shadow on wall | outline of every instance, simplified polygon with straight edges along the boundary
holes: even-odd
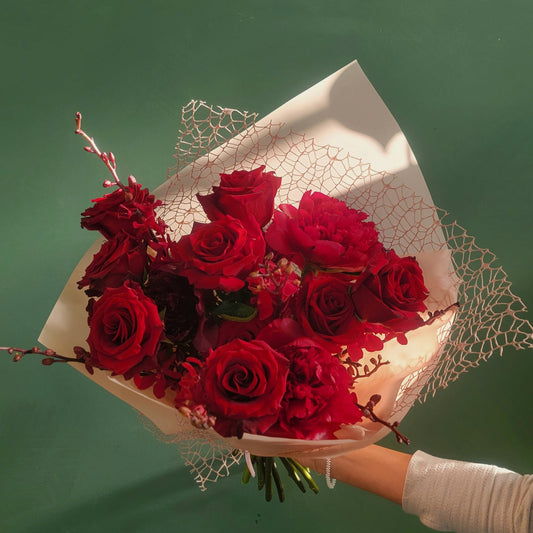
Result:
[[[364,162],[370,163],[374,170],[383,170],[397,175],[402,171],[402,181],[410,182],[409,172],[418,174],[418,165],[406,139],[398,125],[389,113],[380,97],[357,63],[353,63],[338,74],[325,96],[314,101],[314,105],[302,107],[306,111],[289,123],[294,132],[310,132],[310,136],[320,137],[317,133],[319,125],[327,124],[327,144],[345,146],[333,140],[338,136],[331,137],[332,128],[338,128],[341,135],[351,137],[352,145],[356,146],[356,150],[350,149],[350,154],[355,157],[361,157]]]

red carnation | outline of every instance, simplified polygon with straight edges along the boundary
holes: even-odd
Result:
[[[89,230],[99,230],[108,240],[120,232],[125,233],[136,239],[141,240],[149,235],[150,230],[161,235],[164,233],[166,225],[161,219],[156,219],[155,208],[161,205],[161,200],[156,201],[154,196],[149,193],[148,189],[144,189],[130,177],[128,186],[116,189],[115,191],[100,198],[92,200],[95,205],[85,210],[82,214],[81,226]]]
[[[268,431],[266,435],[308,439],[335,439],[334,433],[345,424],[353,424],[361,420],[361,413],[357,405],[356,395],[352,392],[353,380],[347,370],[331,352],[313,340],[306,337],[304,331],[299,323],[292,319],[285,318],[273,321],[261,331],[258,337],[288,359],[289,363],[286,391],[283,399],[278,423]]]
[[[351,392],[353,381],[345,367],[325,349],[308,338],[300,338],[280,348],[279,352],[287,357],[290,363],[287,381],[287,389],[283,399],[279,421],[279,428],[284,436],[311,440],[336,438],[334,434],[343,424],[353,424],[359,422],[362,418],[355,393]],[[277,432],[274,427],[272,432]]]

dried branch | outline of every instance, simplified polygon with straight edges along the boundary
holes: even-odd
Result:
[[[428,319],[424,321],[424,325],[429,325],[435,321],[438,318],[443,315],[450,310],[454,308],[458,309],[460,307],[460,303],[459,302],[455,302],[444,309],[442,310],[437,310],[433,312],[429,312],[429,317]]]
[[[369,362],[372,367],[367,364],[363,364],[359,362],[352,360],[350,356],[345,356],[342,360],[343,364],[347,365],[347,369],[350,374],[355,380],[368,377],[375,373],[378,369],[385,365],[390,364],[390,361],[384,361],[381,354],[378,354],[376,359],[375,357],[370,358]]]
[[[363,416],[371,420],[371,421],[379,423],[387,427],[394,432],[396,438],[399,443],[408,444],[410,442],[408,438],[397,430],[399,423],[397,422],[390,423],[380,418],[375,414],[373,410],[376,404],[381,400],[381,396],[378,394],[374,394],[369,400],[366,405],[356,404],[361,409]]]
[[[49,366],[55,363],[75,362],[82,363],[86,363],[86,358],[90,354],[80,347],[75,347],[74,350],[76,357],[69,357],[61,355],[50,349],[42,350],[36,346],[29,349],[24,349],[12,347],[0,347],[0,351],[6,351],[11,355],[13,355],[13,361],[16,362],[20,361],[26,354],[36,354],[45,356],[41,361],[44,366]]]

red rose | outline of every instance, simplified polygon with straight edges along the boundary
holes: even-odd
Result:
[[[107,287],[119,287],[128,279],[140,282],[147,264],[146,247],[124,234],[119,234],[114,238],[104,242],[101,248],[94,256],[83,277],[78,283],[78,288],[89,287],[86,291],[88,296],[101,296]]]
[[[418,313],[423,312],[426,308],[424,301],[428,295],[428,291],[425,286],[422,271],[414,257],[399,257],[392,249],[391,251],[387,252],[385,265],[380,268],[370,268],[361,276],[352,293],[353,305],[358,316],[363,320],[375,323],[380,323],[397,332],[405,332],[421,326],[424,322]]]
[[[232,217],[225,215],[218,220],[207,224],[195,223],[191,234],[184,236],[176,243],[170,245],[170,253],[180,264],[179,273],[188,278],[189,282],[197,289],[221,289],[228,292],[236,291],[245,286],[244,280],[249,273],[255,269],[259,262],[263,259],[265,251],[265,243],[260,229],[255,222],[249,226],[245,228],[240,221]]]
[[[215,430],[223,436],[241,436],[243,432],[262,434],[276,422],[285,390],[288,367],[288,360],[263,341],[245,341],[238,339],[211,351],[205,363],[204,374],[200,383],[202,388],[198,404],[205,404],[210,414],[216,415]]]
[[[334,434],[343,424],[354,424],[362,419],[361,410],[356,406],[357,399],[352,390],[353,380],[344,366],[326,350],[308,338],[300,338],[278,349],[290,362],[286,393],[283,398],[279,422],[269,433],[273,434],[311,440],[336,438]]]
[[[266,233],[267,244],[274,250],[282,254],[302,267],[307,263],[326,268],[341,268],[352,271],[360,271],[378,254],[384,249],[378,240],[378,233],[373,222],[364,222],[368,215],[362,211],[348,208],[344,202],[317,192],[308,191],[303,195],[298,208],[287,204],[282,204],[274,214],[273,220]]]
[[[129,185],[123,189],[119,188],[113,192],[97,199],[91,200],[96,204],[82,213],[81,226],[89,230],[98,230],[108,239],[121,232],[125,233],[137,239],[141,239],[148,236],[151,230],[162,235],[165,230],[166,224],[160,219],[156,220],[154,208],[161,206],[161,201],[157,200],[149,193],[148,189],[144,189],[130,177]]]
[[[264,172],[264,165],[251,171],[240,170],[227,174],[220,174],[221,179],[220,186],[213,186],[213,193],[205,196],[196,195],[209,219],[213,221],[226,214],[245,221],[251,216],[257,221],[260,227],[264,226],[271,220],[274,204],[274,198],[281,183],[281,178],[275,176],[273,172]]]
[[[321,273],[317,275],[309,275],[304,278],[298,298],[295,315],[296,320],[301,324],[307,336],[314,338],[331,352],[340,351],[341,347],[350,343],[360,330],[359,323],[355,315],[355,311],[350,292],[354,282],[354,277],[338,274],[333,274]]]
[[[96,301],[91,299],[89,306],[89,321],[90,332],[87,341],[90,347],[91,357],[95,362],[95,366],[112,371],[117,374],[123,374],[141,362],[146,357],[155,357],[163,329],[156,305],[145,295],[137,284],[128,281],[120,288],[107,288],[101,298]]]

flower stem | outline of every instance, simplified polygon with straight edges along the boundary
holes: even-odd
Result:
[[[381,400],[381,396],[375,393],[369,400],[366,405],[356,404],[360,409],[364,417],[369,418],[372,422],[377,422],[389,428],[395,435],[398,442],[408,445],[411,442],[408,438],[397,430],[398,422],[390,423],[380,418],[375,414],[373,410],[376,404]]]
[[[267,502],[271,501],[273,493],[272,482],[273,460],[272,456],[264,458],[265,470],[265,497]]]
[[[312,477],[309,469],[308,469],[293,459],[282,457],[265,457],[250,455],[250,458],[258,479],[258,490],[265,488],[265,497],[266,501],[271,501],[273,496],[273,489],[275,485],[280,503],[285,501],[285,493],[283,483],[276,462],[279,459],[284,466],[290,479],[294,482],[303,493],[306,493],[306,488],[300,476],[303,477],[313,492],[318,493],[319,489]],[[248,464],[246,463],[242,477],[242,483],[246,484],[250,481],[251,473]]]
[[[280,457],[282,463],[286,469],[289,476],[300,489],[304,494],[306,491],[305,485],[302,482],[297,472],[286,457]]]
[[[272,460],[272,476],[274,480],[278,494],[278,496],[280,503],[284,502],[285,498],[284,488],[282,483],[280,477],[276,464],[274,460]]]
[[[319,489],[317,485],[311,475],[309,469],[308,469],[293,459],[289,458],[290,463],[300,472],[306,481],[311,490],[318,495]]]

